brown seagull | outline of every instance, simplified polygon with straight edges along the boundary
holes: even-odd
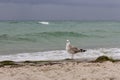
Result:
[[[79,52],[85,52],[87,50],[81,49],[80,49],[71,45],[69,40],[67,40],[66,47],[66,51],[71,54],[72,54],[71,59],[73,59],[74,55],[75,54]]]

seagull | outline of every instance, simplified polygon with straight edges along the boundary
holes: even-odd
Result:
[[[66,50],[70,55],[71,53],[71,59],[73,59],[74,55],[75,54],[79,52],[86,52],[86,50],[82,49],[80,49],[71,45],[69,40],[67,40],[66,46]]]

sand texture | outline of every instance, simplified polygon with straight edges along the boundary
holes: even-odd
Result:
[[[23,66],[17,66],[19,67],[12,66],[14,67],[8,66],[0,67],[0,80],[120,80],[120,62],[114,62],[114,63],[107,61],[108,62],[98,63],[94,63],[90,62],[92,63],[84,62],[65,62],[58,64],[48,65],[50,64],[46,65],[39,65],[35,66],[34,64],[34,66],[28,65],[27,64]]]

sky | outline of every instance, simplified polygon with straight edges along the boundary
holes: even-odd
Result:
[[[0,20],[120,20],[120,0],[0,0]]]

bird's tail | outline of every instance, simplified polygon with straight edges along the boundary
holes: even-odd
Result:
[[[79,52],[86,52],[88,50],[80,49],[79,48]]]

